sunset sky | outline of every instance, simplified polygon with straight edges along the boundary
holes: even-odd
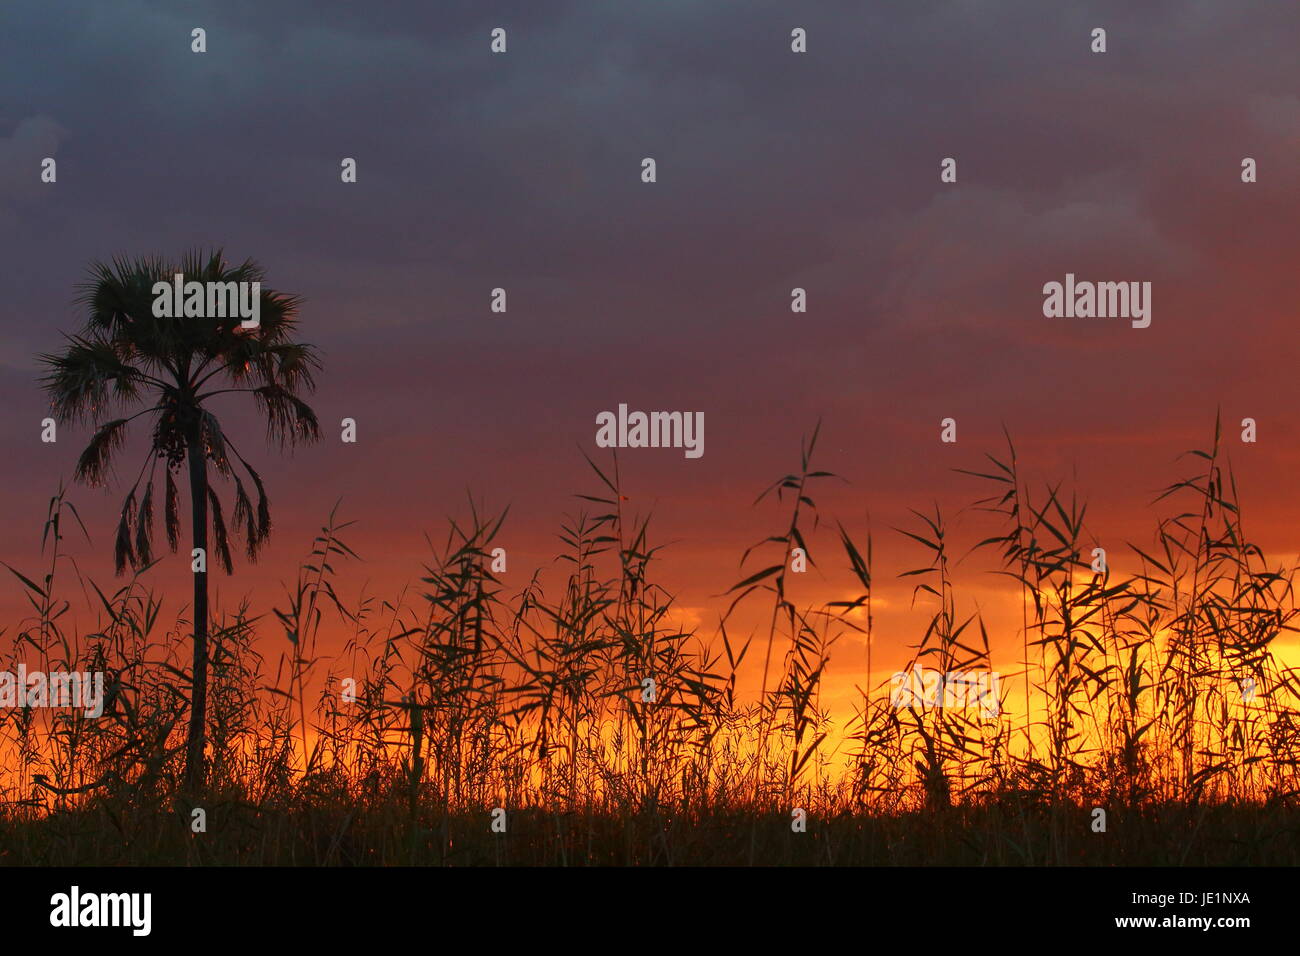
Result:
[[[267,483],[276,527],[264,561],[213,577],[218,607],[249,593],[259,610],[276,601],[336,500],[364,563],[348,566],[341,590],[391,595],[418,578],[428,545],[472,493],[491,509],[511,508],[503,539],[513,588],[557,554],[559,521],[599,489],[581,454],[609,457],[594,445],[596,414],[618,408],[704,412],[705,455],[694,460],[673,449],[629,449],[619,453],[630,509],[653,512],[655,537],[668,545],[658,572],[688,615],[711,629],[744,548],[781,527],[785,510],[751,503],[768,483],[798,466],[800,439],[823,421],[816,465],[845,477],[817,496],[826,518],[875,529],[882,670],[901,664],[925,614],[909,614],[911,583],[895,576],[926,558],[892,528],[940,502],[964,551],[991,527],[956,511],[984,489],[952,468],[977,468],[1010,430],[1030,476],[1069,480],[1090,503],[1091,526],[1123,572],[1126,541],[1151,541],[1156,493],[1187,470],[1175,457],[1208,444],[1220,408],[1251,535],[1278,561],[1300,553],[1297,381],[1300,225],[1300,5],[1265,2],[953,3],[773,2],[438,2],[415,14],[394,2],[138,2],[101,6],[20,0],[0,8],[0,239],[6,264],[0,345],[1,561],[36,570],[45,507],[91,433],[71,426],[43,445],[36,359],[82,323],[73,298],[90,260],[216,247],[263,264],[274,288],[302,295],[301,338],[320,347],[325,367],[314,400],[325,438],[287,458],[263,444],[251,407],[216,406]],[[1152,320],[1044,318],[1042,285],[1070,274],[1089,280],[1152,282]],[[82,571],[108,585],[116,510],[145,453],[137,441],[110,488],[72,490],[94,542],[69,539]],[[958,611],[989,611],[996,647],[1015,648],[1013,595],[973,566]],[[846,594],[832,523],[812,544],[821,564],[797,583],[801,602]],[[187,558],[171,555],[158,575],[174,614],[186,603]],[[830,687],[843,692],[862,679],[860,647],[837,647]],[[24,605],[17,580],[0,581],[0,618],[11,636]],[[808,313],[790,312],[791,288],[807,289]],[[338,440],[343,417],[358,421],[357,444]],[[342,158],[357,159],[358,182],[339,182]],[[493,288],[508,290],[508,313],[488,310]],[[39,181],[42,158],[57,159],[57,184]],[[939,442],[942,418],[957,419],[957,443]],[[808,53],[790,52],[792,28],[807,29]],[[192,28],[207,29],[207,54],[190,52]],[[489,51],[492,28],[507,30],[508,53]],[[1257,419],[1258,443],[1239,442],[1245,416]],[[939,182],[944,157],[957,159],[958,182]],[[1107,29],[1107,53],[1090,52],[1092,28]],[[1242,158],[1258,161],[1258,183],[1241,182]],[[658,182],[641,182],[642,158],[656,158]],[[279,654],[283,637],[269,632],[264,654]],[[73,609],[88,623],[94,610],[77,595]]]

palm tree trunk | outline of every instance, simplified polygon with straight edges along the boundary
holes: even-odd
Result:
[[[189,439],[188,455],[191,501],[193,547],[202,550],[204,570],[194,572],[193,630],[192,705],[187,745],[186,782],[191,791],[196,793],[203,787],[206,715],[208,614],[207,563],[207,504],[208,488],[206,472],[206,460],[201,440],[197,434]]]

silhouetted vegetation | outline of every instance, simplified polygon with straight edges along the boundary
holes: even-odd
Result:
[[[18,575],[34,613],[18,627],[10,657],[33,668],[106,671],[109,699],[99,720],[70,711],[11,710],[2,717],[6,754],[0,839],[10,862],[573,864],[840,863],[1296,863],[1297,682],[1271,645],[1293,626],[1295,567],[1272,567],[1244,533],[1236,487],[1216,434],[1211,447],[1190,453],[1191,472],[1161,494],[1154,547],[1131,546],[1133,573],[1121,578],[1096,567],[1083,504],[1060,487],[1026,488],[1012,443],[971,478],[992,489],[973,503],[999,530],[963,553],[989,554],[1024,597],[1023,666],[1001,689],[1028,691],[1031,708],[896,707],[885,681],[864,679],[856,715],[832,715],[821,705],[822,678],[837,641],[851,634],[873,654],[873,541],[835,523],[835,543],[860,592],[855,598],[801,608],[790,593],[790,553],[802,547],[812,560],[820,516],[814,489],[833,475],[813,468],[816,432],[803,448],[798,469],[774,483],[759,504],[778,509],[779,527],[747,552],[716,628],[687,629],[655,575],[662,557],[647,517],[627,515],[618,467],[591,464],[595,487],[562,527],[558,562],[507,588],[491,555],[506,517],[471,504],[430,556],[418,593],[346,602],[335,588],[342,566],[358,559],[343,539],[348,527],[331,514],[275,615],[256,618],[243,606],[211,616],[205,794],[183,786],[191,674],[143,569],[101,598],[104,612],[94,633],[65,633],[60,589],[70,504],[61,492],[51,502],[44,533],[47,574]],[[897,541],[926,555],[907,576],[933,616],[915,642],[912,663],[944,672],[992,668],[987,630],[978,615],[961,615],[949,524],[938,509],[916,515]],[[319,633],[329,615],[352,634],[339,657],[322,656]],[[738,672],[751,655],[763,655],[759,693],[742,694]],[[761,609],[766,628],[742,638],[736,621]],[[190,832],[190,808],[208,811],[207,834]],[[1092,833],[1092,807],[1108,810],[1107,834]],[[791,833],[791,809],[807,810],[807,833]],[[496,807],[508,811],[504,835],[488,828]],[[272,670],[262,655],[279,640],[286,649]]]

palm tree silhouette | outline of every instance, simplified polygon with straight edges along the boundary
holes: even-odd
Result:
[[[244,329],[238,316],[165,318],[154,316],[154,285],[182,273],[186,282],[261,282],[265,273],[252,259],[232,267],[218,250],[210,254],[188,252],[175,268],[158,258],[116,259],[111,264],[93,263],[78,300],[89,312],[84,326],[59,354],[42,354],[38,360],[48,370],[41,380],[58,422],[95,421],[96,431],[76,464],[75,479],[92,486],[105,484],[132,420],[152,414],[154,423],[148,454],[122,506],[114,550],[117,574],[153,563],[154,477],[164,459],[164,525],[171,551],[177,550],[180,530],[177,483],[174,478],[187,458],[193,547],[202,550],[204,565],[194,573],[192,694],[185,767],[185,783],[193,792],[203,787],[208,651],[208,534],[210,525],[218,558],[228,574],[232,571],[229,537],[218,496],[210,482],[208,462],[219,476],[233,481],[235,493],[233,519],[251,562],[271,531],[269,504],[261,477],[238,452],[209,406],[211,398],[230,393],[250,394],[267,425],[268,437],[284,447],[320,438],[316,414],[299,396],[315,389],[313,371],[321,367],[313,346],[292,341],[300,298],[260,288],[260,326]],[[240,476],[242,467],[257,494],[255,506]],[[124,416],[105,420],[111,408]]]

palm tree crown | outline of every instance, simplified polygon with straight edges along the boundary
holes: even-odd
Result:
[[[220,476],[233,479],[235,487],[234,523],[243,534],[248,558],[255,559],[270,530],[269,507],[262,479],[239,452],[206,402],[215,395],[250,393],[266,420],[269,437],[283,445],[316,440],[319,436],[317,417],[299,395],[315,389],[314,372],[319,366],[314,347],[292,341],[300,299],[263,288],[260,295],[260,325],[251,329],[242,329],[240,317],[155,317],[153,286],[181,272],[187,282],[262,282],[265,272],[252,261],[230,267],[219,251],[205,257],[192,252],[175,268],[156,258],[93,264],[79,300],[89,311],[84,329],[70,337],[65,352],[40,356],[49,371],[42,380],[59,422],[96,421],[98,428],[76,464],[75,478],[90,485],[104,485],[133,419],[154,415],[150,452],[124,503],[115,548],[116,571],[148,564],[153,554],[154,475],[158,460],[166,459],[164,525],[172,551],[179,545],[179,519],[175,473],[195,443]],[[228,574],[232,568],[228,535],[215,490],[207,489],[218,556]],[[246,472],[258,499],[255,508],[233,460]],[[109,410],[133,413],[104,421]]]

